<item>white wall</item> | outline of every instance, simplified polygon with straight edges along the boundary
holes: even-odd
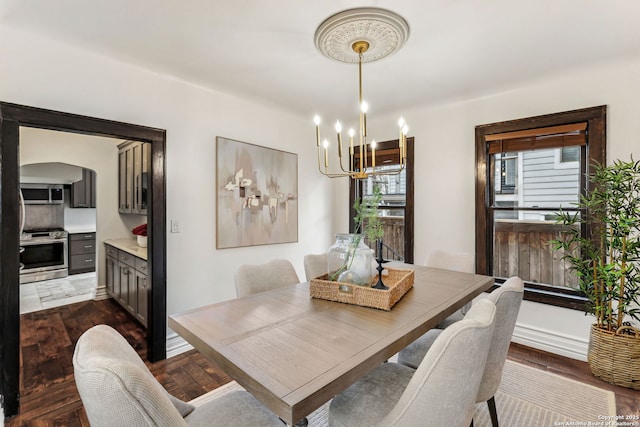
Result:
[[[334,240],[332,184],[317,173],[313,127],[311,121],[282,111],[277,107],[209,90],[166,76],[154,73],[33,35],[0,27],[0,100],[21,104],[167,129],[166,161],[167,220],[178,219],[182,232],[167,234],[167,310],[169,314],[235,297],[233,274],[238,264],[263,262],[276,257],[291,259],[301,279],[305,276],[302,261],[304,253],[325,251]],[[215,139],[217,135],[298,154],[299,176],[299,242],[295,243],[220,250],[215,249]]]
[[[640,56],[581,69],[533,82],[493,96],[447,105],[410,109],[401,112],[411,125],[410,135],[415,137],[416,172],[415,177],[415,259],[417,264],[423,262],[428,252],[438,248],[452,251],[475,252],[475,225],[474,221],[475,177],[474,128],[478,125],[607,104],[607,157],[609,162],[617,158],[628,159],[631,153],[635,159],[640,159],[640,122],[637,118],[640,107]],[[585,360],[591,319],[580,312],[524,301],[513,340],[535,347],[576,358]],[[370,135],[379,140],[396,138],[395,127],[381,128],[380,123],[394,123],[395,117],[383,117],[378,120],[369,119]]]

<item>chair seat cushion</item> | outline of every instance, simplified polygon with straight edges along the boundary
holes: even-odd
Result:
[[[249,426],[284,427],[283,422],[249,393],[245,391],[234,391],[205,402],[200,405],[196,406],[192,413],[188,415],[185,419],[189,426]]]
[[[442,329],[432,329],[427,332],[399,352],[398,357],[398,362],[411,368],[416,369],[420,364],[436,339],[442,332]]]
[[[384,363],[372,371],[332,400],[329,413],[329,425],[339,427],[373,426],[380,422],[395,406],[414,373],[413,369],[394,363]]]

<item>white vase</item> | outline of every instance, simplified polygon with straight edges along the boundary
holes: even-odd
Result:
[[[140,247],[146,248],[147,246],[147,236],[136,235],[138,247],[139,246]]]

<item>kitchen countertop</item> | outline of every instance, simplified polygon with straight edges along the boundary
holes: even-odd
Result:
[[[86,226],[66,226],[65,229],[69,234],[93,233],[97,232],[96,231],[96,227]]]
[[[108,239],[104,240],[104,243],[126,252],[132,255],[147,261],[147,248],[138,246],[135,239],[130,239],[122,238],[120,239]]]

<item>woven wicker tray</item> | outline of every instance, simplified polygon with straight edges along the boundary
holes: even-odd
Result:
[[[380,309],[388,311],[395,305],[414,284],[414,271],[388,268],[388,275],[383,276],[383,282],[389,289],[383,290],[341,282],[333,281],[328,280],[328,274],[310,280],[310,295],[314,298],[323,299],[333,301]],[[375,279],[377,282],[377,275]]]

